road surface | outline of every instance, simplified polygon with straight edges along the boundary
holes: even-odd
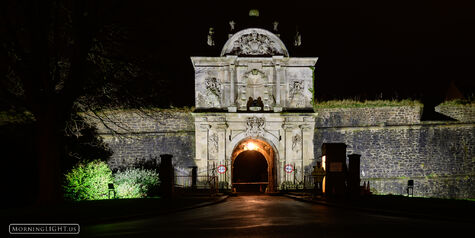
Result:
[[[281,237],[416,237],[454,237],[458,235],[462,237],[472,237],[474,224],[434,220],[389,216],[353,210],[296,201],[286,197],[278,196],[252,195],[231,197],[225,202],[209,206],[171,214],[144,219],[130,220],[116,223],[81,226],[81,236],[88,237],[270,237],[274,238]]]

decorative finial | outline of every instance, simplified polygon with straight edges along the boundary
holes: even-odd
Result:
[[[235,24],[236,24],[232,19],[230,22],[229,20],[230,30],[231,32],[235,30]]]
[[[213,46],[215,45],[214,38],[214,29],[215,28],[211,27],[210,26],[207,39],[207,43],[209,46]]]
[[[273,24],[273,29],[276,33],[278,31],[278,27],[279,23],[278,21],[274,21]]]
[[[251,9],[249,12],[249,16],[258,17],[259,17],[259,10],[257,9]]]
[[[297,29],[296,34],[294,38],[294,46],[298,47],[302,44],[301,39],[301,35],[299,31]]]

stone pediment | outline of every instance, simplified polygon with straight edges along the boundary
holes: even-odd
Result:
[[[249,28],[236,33],[227,41],[222,50],[221,56],[229,55],[246,56],[268,56],[281,55],[287,57],[289,56],[288,52],[285,46],[281,40],[274,34],[266,30],[258,28]]]

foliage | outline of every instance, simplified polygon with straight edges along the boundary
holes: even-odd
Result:
[[[8,110],[0,111],[0,125],[15,124],[21,124],[30,123],[35,121],[34,115],[29,111],[25,110],[21,111],[10,109]]]
[[[86,163],[94,160],[97,158],[101,158],[108,159],[112,154],[110,148],[105,144],[101,137],[98,136],[97,129],[77,114],[73,114],[67,122],[65,130],[64,129],[65,134],[63,138],[64,154],[62,161],[61,161],[63,170],[68,170],[79,161]]]
[[[156,194],[158,187],[160,183],[158,174],[155,170],[132,168],[134,169],[128,169],[124,171],[118,171],[114,176],[114,181],[117,186],[117,194],[119,198],[139,198],[149,196]]]
[[[68,130],[69,119],[78,111],[83,111],[82,98],[88,96],[88,103],[94,105],[91,101],[109,92],[95,90],[99,84],[107,84],[107,78],[101,77],[102,64],[92,56],[100,55],[112,60],[106,63],[115,63],[118,57],[98,48],[101,44],[122,49],[122,47],[115,45],[104,35],[117,32],[116,28],[107,27],[116,24],[115,10],[121,4],[109,1],[19,1],[9,0],[0,2],[0,22],[2,33],[0,40],[0,71],[3,80],[0,80],[0,110],[30,111],[35,120],[33,124],[35,147],[35,158],[39,164],[36,181],[39,181],[38,202],[43,203],[55,202],[62,199],[60,180],[56,179],[62,173],[60,169],[65,154],[73,154],[76,158],[76,152],[66,147],[67,140],[64,132]],[[84,186],[82,181],[76,187],[67,185],[72,199],[96,199],[82,192]],[[128,70],[121,62],[128,60],[118,60],[116,69]],[[124,74],[120,72],[113,72],[119,78],[128,78],[129,74]],[[80,179],[87,179],[86,174]],[[121,41],[117,36],[114,40]],[[110,71],[104,73],[110,75]]]
[[[104,161],[96,160],[85,164],[81,162],[76,166],[68,173],[65,176],[65,183],[64,187],[65,197],[72,200],[93,200],[104,199],[108,198],[108,184],[113,182],[112,172]]]
[[[315,105],[316,108],[354,108],[377,107],[387,107],[410,106],[423,106],[419,101],[406,99],[407,100],[379,100],[363,101],[365,102],[354,100],[350,100],[346,99],[344,100],[336,100],[317,102]]]
[[[315,108],[315,67],[311,66],[310,68],[312,71],[312,87],[308,90],[311,92],[312,96],[312,101],[311,101],[314,108]]]
[[[134,183],[136,182],[123,181],[123,182],[118,185],[117,185],[116,189],[117,195],[120,198],[141,198],[146,196],[147,195],[143,193],[143,186],[140,184]]]

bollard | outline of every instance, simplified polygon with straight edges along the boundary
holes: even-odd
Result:
[[[197,188],[197,166],[193,166],[191,167],[192,169],[192,190],[196,190]]]
[[[360,192],[360,159],[361,155],[357,154],[350,154],[352,155],[348,155],[349,159],[348,177],[347,185],[348,183],[348,189],[350,194],[350,198],[355,199],[359,198]]]

